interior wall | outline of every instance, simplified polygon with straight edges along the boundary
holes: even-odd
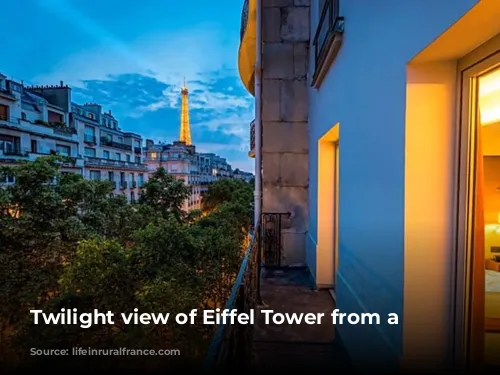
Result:
[[[492,258],[491,247],[494,246],[500,246],[500,225],[499,221],[500,213],[500,155],[498,156],[487,156],[483,157],[484,197],[485,233],[485,258]],[[497,138],[497,143],[499,143],[500,138]],[[486,140],[486,136],[482,139]]]

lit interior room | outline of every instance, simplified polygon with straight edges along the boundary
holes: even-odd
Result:
[[[476,165],[482,163],[482,167],[476,168],[478,181],[476,194],[483,197],[482,207],[484,216],[484,243],[485,267],[485,363],[493,365],[500,365],[500,67],[492,72],[486,74],[479,78],[479,122],[477,132],[477,146],[478,156],[482,156]],[[481,209],[480,205],[475,209]]]

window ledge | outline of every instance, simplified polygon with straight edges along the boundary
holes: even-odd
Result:
[[[342,44],[343,38],[343,24],[342,27],[333,32],[328,41],[324,55],[317,67],[315,72],[312,78],[311,86],[316,89],[319,89],[326,75],[334,61]]]

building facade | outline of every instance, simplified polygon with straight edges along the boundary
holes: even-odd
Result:
[[[242,171],[238,169],[235,169],[233,172],[233,178],[242,180],[248,183],[255,179],[253,178],[255,177],[253,173]]]
[[[142,155],[142,139],[139,135],[122,131],[117,120],[112,116],[111,112],[103,113],[100,104],[89,104],[79,105],[71,101],[71,88],[61,82],[59,86],[26,86],[22,83],[7,79],[4,75],[0,75],[0,164],[14,164],[20,160],[34,160],[41,155],[59,155],[68,157],[68,161],[62,165],[62,173],[78,173],[88,179],[110,181],[114,184],[114,194],[124,194],[129,202],[134,202],[139,196],[141,187],[147,180],[147,168]],[[8,176],[3,183],[14,183],[14,179]]]
[[[79,154],[84,156],[84,177],[92,180],[109,181],[113,183],[115,195],[124,195],[130,203],[136,202],[143,186],[148,178],[147,166],[142,154],[142,137],[137,134],[121,131],[118,120],[110,112],[104,112],[99,104],[92,103],[81,105],[72,102],[71,111],[73,126],[78,130],[79,144]]]
[[[294,1],[248,0],[239,54],[241,79],[250,93],[256,96],[255,138],[262,133],[262,147],[251,146],[251,155],[260,155],[263,165],[256,165],[256,172],[262,168],[262,211],[291,212],[289,227],[304,235],[299,247],[283,244],[284,257],[308,266],[317,288],[331,288],[341,312],[399,314],[399,325],[338,325],[336,329],[356,366],[437,369],[453,365],[500,364],[500,306],[498,217],[497,188],[500,184],[495,162],[500,154],[500,135],[495,125],[500,122],[500,74],[495,74],[500,64],[500,2],[493,0],[424,1]]]
[[[27,87],[21,83],[10,80],[4,75],[0,75],[0,164],[11,165],[21,160],[34,160],[41,155],[58,155],[67,156],[69,161],[62,165],[62,172],[82,174],[84,166],[83,159],[79,152],[79,147],[77,130],[71,122],[70,105],[71,89],[62,83],[58,86]],[[8,176],[2,183],[14,183],[13,178]]]
[[[201,209],[201,184],[198,166],[197,154],[194,145],[186,145],[186,143],[178,141],[171,144],[154,144],[152,140],[147,140],[145,153],[147,166],[150,174],[155,172],[159,168],[164,168],[167,173],[172,175],[176,178],[182,180],[191,187],[191,195],[184,203],[183,210],[188,211],[196,209]]]

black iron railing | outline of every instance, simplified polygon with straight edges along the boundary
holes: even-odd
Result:
[[[248,20],[249,10],[249,0],[245,0],[242,11],[241,20],[240,37],[240,41],[243,39],[245,32]]]
[[[322,62],[325,57],[328,43],[336,31],[340,31],[339,26],[342,22],[344,17],[339,17],[339,0],[326,0],[321,11],[320,17],[313,42],[315,57],[315,67],[318,67]]]
[[[250,124],[250,151],[254,151],[255,149],[255,120],[253,120]]]
[[[252,349],[252,343],[253,325],[249,324],[226,324],[219,325],[210,346],[206,359],[205,366],[207,371],[224,371],[239,372],[249,368],[251,359]],[[235,309],[240,313],[245,313],[249,314],[251,310],[255,310],[260,302],[260,273],[261,255],[260,226],[258,224],[254,231],[250,246],[246,252],[238,274],[225,308],[231,310]]]
[[[263,261],[263,265],[267,267],[280,267],[281,265],[283,245],[282,240],[282,230],[286,219],[290,218],[290,213],[263,213],[261,222],[262,228],[262,241]]]

